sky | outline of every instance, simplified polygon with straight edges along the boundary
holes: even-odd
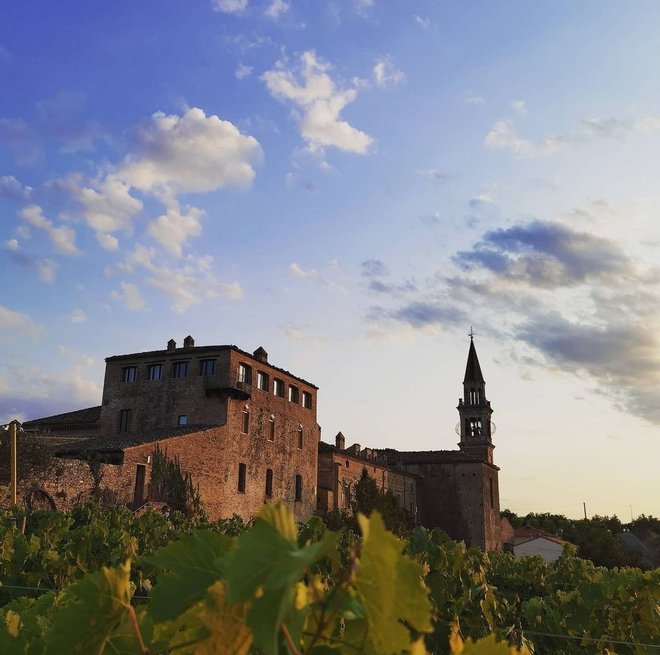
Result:
[[[272,362],[318,385],[318,419],[326,442],[341,429],[348,443],[415,450],[457,448],[455,428],[471,328],[492,406],[502,509],[582,515],[584,502],[589,515],[660,515],[660,265],[660,84],[658,80],[658,2],[429,0],[117,0],[113,3],[29,1],[4,7],[0,33],[0,423],[39,417],[99,404],[106,356],[165,348],[166,341],[192,335],[198,345],[233,344],[249,352],[263,345]]]

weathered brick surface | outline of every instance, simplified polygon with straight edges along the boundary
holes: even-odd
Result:
[[[409,517],[417,523],[417,477],[392,468],[374,459],[376,451],[353,449],[340,449],[324,444],[318,453],[319,467],[319,491],[324,490],[319,497],[318,511],[349,510],[353,491],[364,470],[374,479],[381,490],[392,492],[397,498],[399,506],[406,511]]]

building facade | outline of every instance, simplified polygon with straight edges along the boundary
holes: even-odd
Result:
[[[189,335],[180,347],[171,339],[165,349],[107,357],[101,406],[24,423],[24,429],[46,431],[59,439],[58,455],[62,460],[57,473],[39,486],[61,508],[85,497],[85,490],[98,481],[85,466],[92,462],[119,501],[138,508],[149,499],[150,460],[156,447],[179,460],[182,469],[191,473],[210,519],[238,514],[248,520],[264,503],[280,500],[292,506],[299,521],[318,511],[350,510],[353,489],[365,469],[383,491],[392,492],[411,522],[444,529],[451,537],[486,550],[501,548],[498,468],[493,464],[492,411],[474,344],[471,338],[461,400],[459,404],[459,450],[411,451],[363,448],[357,443],[347,447],[341,432],[332,445],[321,442],[317,414],[317,386],[269,362],[267,353],[261,346],[251,354],[232,345],[197,346]]]

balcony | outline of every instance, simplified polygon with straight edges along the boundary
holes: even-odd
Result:
[[[205,377],[203,383],[205,393],[207,397],[218,395],[218,396],[226,394],[234,398],[245,400],[251,398],[252,387],[251,383],[232,377],[215,375],[217,376],[213,376]]]

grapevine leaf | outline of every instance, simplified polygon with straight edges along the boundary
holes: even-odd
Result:
[[[216,582],[209,589],[209,596],[199,616],[202,623],[210,633],[209,637],[197,645],[194,651],[194,655],[245,655],[249,652],[252,641],[252,636],[246,622],[247,612],[247,603],[236,603],[232,604],[228,602],[226,586],[223,582]]]
[[[130,603],[130,561],[113,568],[102,567],[101,571],[86,576],[69,587],[63,594],[52,616],[51,628],[46,635],[46,655],[60,655],[64,653],[98,654],[102,652],[107,642],[119,627]]]
[[[157,622],[172,620],[196,602],[204,598],[209,587],[223,577],[222,557],[231,547],[232,539],[224,535],[207,531],[198,531],[178,541],[169,544],[145,559],[147,563],[167,569],[168,573],[161,575],[152,592],[150,607],[150,615]]]
[[[404,543],[385,529],[384,523],[379,514],[373,513],[370,519],[360,514],[359,521],[363,536],[362,548],[357,574],[354,585],[363,604],[369,623],[368,639],[377,653],[398,653],[410,647],[410,632],[401,620],[405,621],[419,632],[430,632],[432,628],[429,617],[431,609],[428,592],[423,583],[423,570],[421,565],[402,554]]]
[[[469,638],[464,642],[459,634],[456,626],[453,626],[451,635],[449,641],[451,655],[530,655],[529,651],[524,646],[519,650],[503,642],[497,642],[494,632],[476,642]]]
[[[249,600],[260,589],[265,591],[281,589],[295,583],[309,566],[326,556],[336,547],[337,535],[328,531],[320,541],[303,548],[298,549],[293,514],[290,509],[278,504],[265,506],[258,516],[254,526],[237,539],[236,548],[228,555],[226,560],[230,599],[232,602]]]

